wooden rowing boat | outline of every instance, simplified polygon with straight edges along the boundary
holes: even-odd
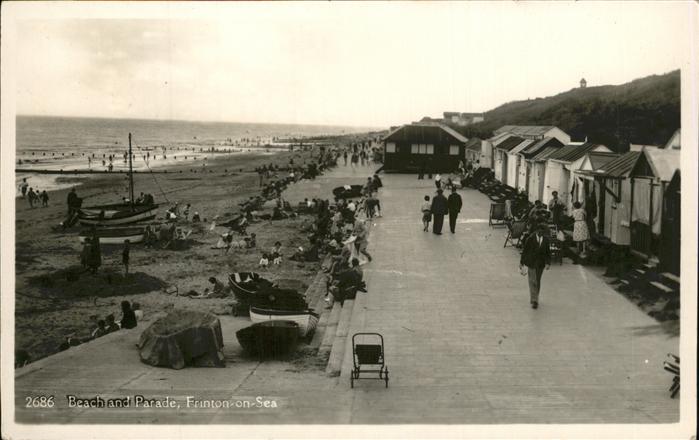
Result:
[[[145,235],[145,228],[141,226],[137,227],[113,228],[106,228],[86,229],[82,231],[79,236],[79,239],[82,244],[86,239],[91,238],[96,234],[99,239],[100,244],[123,244],[127,239],[132,244],[142,242]]]
[[[289,353],[297,344],[299,336],[299,327],[296,322],[288,320],[274,320],[256,323],[236,332],[236,336],[243,349],[250,354],[259,356],[260,358],[273,357]]]
[[[332,190],[334,196],[339,199],[343,199],[356,198],[361,196],[363,185],[347,185],[343,186],[337,187]]]
[[[249,311],[252,322],[257,323],[278,320],[285,320],[292,321],[298,324],[299,337],[303,338],[312,334],[315,330],[320,316],[312,310],[298,311],[267,309],[251,306]]]
[[[157,214],[158,205],[135,205],[123,204],[115,204],[98,206],[94,206],[87,208],[81,208],[78,212],[78,219],[81,224],[91,226],[113,226],[126,225],[137,222],[153,220]]]
[[[128,152],[129,164],[129,199],[128,203],[121,203],[93,206],[78,209],[78,219],[81,224],[91,226],[116,226],[129,224],[142,221],[146,221],[154,219],[157,213],[158,205],[153,203],[143,204],[136,204],[134,196],[134,187],[133,176],[131,134],[129,132],[129,148]]]

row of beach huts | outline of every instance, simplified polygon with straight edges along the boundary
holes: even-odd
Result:
[[[547,204],[555,190],[571,212],[574,202],[595,203],[595,240],[628,250],[633,254],[679,280],[680,266],[680,135],[679,128],[664,145],[631,145],[628,152],[617,154],[604,145],[588,142],[573,142],[567,133],[555,126],[536,126],[506,125],[497,129],[489,139],[467,138],[443,123],[419,122],[396,127],[384,139],[384,171],[415,172],[426,167],[433,172],[454,172],[462,161],[475,167],[490,168],[498,181],[526,195],[530,202],[540,200]]]

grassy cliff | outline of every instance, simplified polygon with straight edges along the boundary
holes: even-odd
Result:
[[[467,136],[489,137],[494,130],[504,125],[554,125],[569,133],[574,140],[583,140],[586,136],[590,142],[602,143],[619,152],[627,151],[629,143],[650,144],[657,145],[665,143],[680,125],[680,71],[676,70],[662,75],[653,75],[620,85],[577,88],[554,96],[507,103],[485,113],[485,121],[471,126],[457,128]]]

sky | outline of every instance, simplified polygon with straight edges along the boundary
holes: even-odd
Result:
[[[528,2],[284,3],[166,4],[81,4],[61,3],[61,10],[46,8],[15,17],[16,110],[18,114],[250,122],[297,123],[383,127],[441,115],[443,111],[483,112],[509,101],[553,95],[576,87],[583,76],[590,86],[621,83],[652,74],[662,74],[682,67],[686,59],[687,9],[691,3]]]

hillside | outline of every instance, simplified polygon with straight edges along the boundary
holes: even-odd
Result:
[[[578,88],[549,97],[507,103],[485,113],[485,121],[471,126],[457,128],[467,136],[489,137],[494,130],[504,125],[555,125],[569,133],[574,140],[582,140],[587,136],[589,141],[604,144],[617,152],[627,151],[629,143],[660,145],[665,143],[680,125],[680,71],[676,70],[663,75],[653,75],[620,85]]]

